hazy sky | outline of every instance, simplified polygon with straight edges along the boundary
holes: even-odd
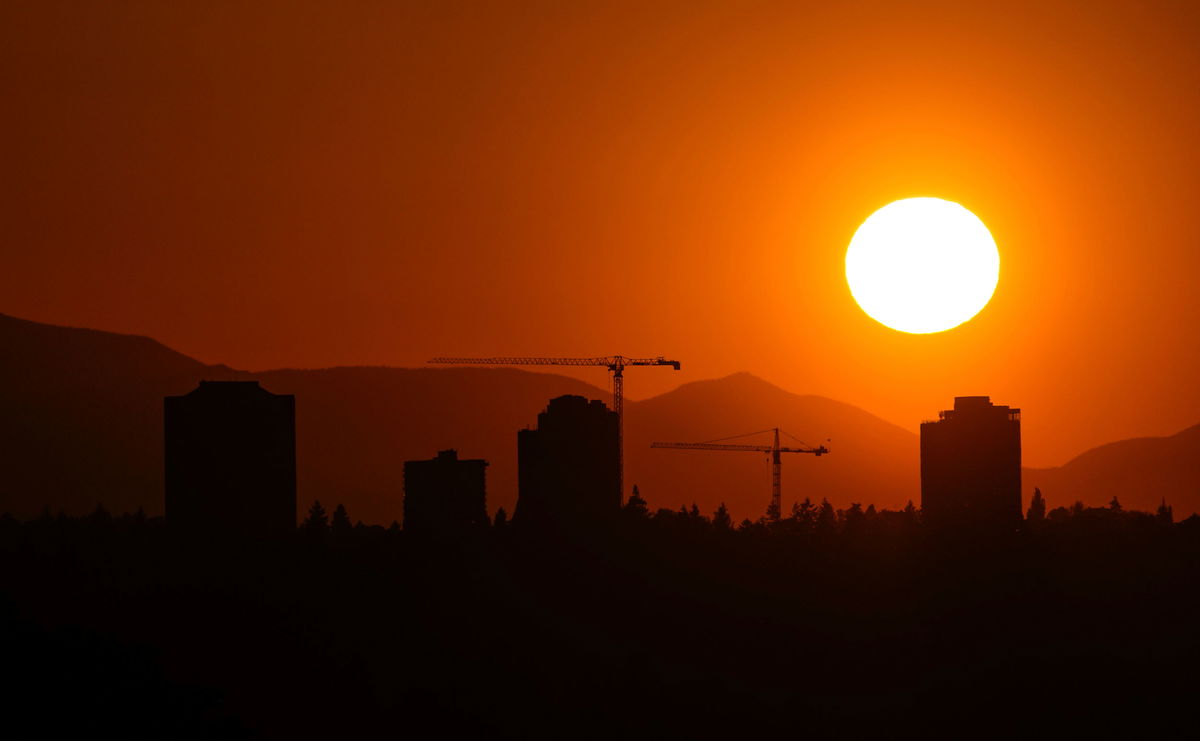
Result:
[[[684,382],[747,370],[798,393],[818,393],[856,404],[913,430],[958,395],[983,394],[1024,409],[1026,463],[1054,465],[1092,445],[1128,436],[1171,433],[1200,421],[1200,255],[1195,222],[1200,193],[1200,19],[1194,3],[997,3],[987,12],[970,3],[707,3],[201,2],[89,3],[10,0],[0,5],[0,228],[0,312],[35,320],[151,335],[196,358],[252,369],[357,364],[416,365],[433,354],[666,355],[684,361],[684,371],[631,370],[626,389],[637,399]],[[938,335],[908,336],[878,325],[856,308],[843,279],[844,250],[857,225],[877,207],[914,194],[959,201],[985,220],[1001,248],[1001,279],[993,302],[972,322]],[[603,386],[602,370],[581,375]]]

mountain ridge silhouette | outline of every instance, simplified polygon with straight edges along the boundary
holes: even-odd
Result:
[[[1132,438],[1111,442],[1086,450],[1061,466],[1050,468],[1024,469],[1023,486],[1028,493],[1036,486],[1041,489],[1050,506],[1068,506],[1078,499],[1090,506],[1105,506],[1115,495],[1124,508],[1154,511],[1164,499],[1173,506],[1177,517],[1200,511],[1200,423],[1171,435]]]
[[[298,504],[302,513],[314,499],[345,504],[354,518],[384,524],[401,517],[403,460],[432,457],[439,449],[457,448],[462,456],[488,459],[488,508],[505,507],[511,515],[516,495],[516,430],[533,425],[550,398],[569,392],[610,402],[610,392],[575,378],[508,367],[403,368],[368,366],[250,371],[200,362],[147,336],[44,324],[0,314],[0,339],[8,359],[0,368],[0,448],[5,451],[5,479],[0,482],[0,510],[27,517],[46,509],[80,514],[101,504],[117,512],[143,507],[150,515],[162,512],[162,396],[187,393],[201,380],[258,380],[269,392],[297,394]],[[737,519],[761,517],[769,500],[770,467],[764,454],[650,449],[650,441],[696,442],[778,427],[811,445],[827,444],[830,456],[785,455],[783,467],[784,511],[799,499],[828,497],[838,508],[857,502],[896,509],[919,498],[918,436],[853,405],[817,395],[794,394],[744,371],[720,378],[690,381],[665,394],[626,403],[626,483],[637,484],[652,507],[699,506],[708,513],[724,501]],[[1089,504],[1104,504],[1112,497],[1107,488],[1076,498],[1076,471],[1085,471],[1089,450],[1060,469],[1029,469],[1024,492],[1040,484],[1052,507],[1082,498]],[[1196,503],[1167,492],[1179,515],[1192,510]],[[1143,507],[1142,498],[1120,497],[1127,507]],[[769,435],[759,435],[744,442],[769,443]]]

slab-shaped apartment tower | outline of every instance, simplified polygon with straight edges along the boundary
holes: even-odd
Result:
[[[920,430],[922,512],[926,523],[934,528],[982,528],[998,531],[1016,530],[1021,524],[1021,467],[1020,410],[991,403],[988,396],[955,397],[953,410],[939,412],[939,420],[922,422]]]
[[[434,459],[404,462],[404,527],[406,531],[429,533],[463,531],[486,527],[489,523],[486,502],[486,473],[487,461],[480,459],[459,459],[455,449],[440,451]]]
[[[551,400],[545,410],[539,414],[537,428],[518,431],[518,500],[514,516],[514,526],[563,530],[611,522],[619,513],[621,504],[619,438],[618,416],[600,401],[574,395],[566,395]]]
[[[295,397],[270,393],[254,381],[203,381],[189,394],[164,398],[165,448],[165,512],[167,525],[174,530],[202,533],[280,534],[295,530],[296,513]]]

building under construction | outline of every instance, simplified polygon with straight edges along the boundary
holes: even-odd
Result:
[[[940,412],[938,420],[923,422],[920,429],[922,513],[926,523],[934,528],[1016,530],[1021,524],[1021,467],[1020,410],[992,404],[987,396],[955,397],[954,409]]]
[[[514,525],[527,528],[564,530],[611,521],[618,515],[621,505],[618,415],[602,402],[575,395],[566,395],[551,400],[545,411],[539,414],[537,428],[518,431],[518,500],[514,516]]]

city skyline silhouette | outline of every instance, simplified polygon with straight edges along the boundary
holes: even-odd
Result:
[[[1047,507],[1039,490],[1015,529],[1007,512],[987,506],[929,524],[911,501],[900,511],[803,499],[789,510],[735,522],[725,510],[650,508],[635,486],[624,504],[617,500],[615,415],[600,401],[569,395],[550,400],[536,428],[520,429],[521,465],[536,470],[520,519],[483,520],[486,461],[458,459],[454,451],[406,464],[405,508],[413,513],[413,527],[366,525],[342,504],[313,502],[304,521],[289,535],[272,520],[247,520],[274,492],[242,487],[254,457],[270,462],[269,447],[208,449],[210,469],[180,468],[214,491],[212,517],[186,519],[190,537],[181,539],[174,509],[166,519],[97,509],[78,519],[48,512],[24,522],[0,515],[0,564],[22,556],[20,570],[0,569],[0,590],[25,608],[5,624],[19,639],[7,658],[26,680],[14,696],[40,720],[28,727],[65,732],[99,727],[151,734],[253,735],[339,732],[360,735],[395,726],[416,734],[443,731],[556,738],[582,713],[592,718],[587,734],[720,736],[794,731],[876,733],[899,727],[948,736],[983,713],[1000,732],[1026,725],[1171,733],[1183,728],[1160,708],[1190,697],[1197,644],[1189,627],[1200,612],[1195,590],[1180,589],[1200,572],[1200,514],[1178,522],[1165,502],[1153,513],[1124,507],[1115,496],[1107,507]],[[168,429],[211,435],[229,422],[252,420],[271,395],[254,383],[208,383],[189,396],[186,416],[167,405]],[[1059,683],[1047,701],[1016,715],[994,715],[1028,690],[1028,674]],[[85,632],[59,627],[58,606],[80,599],[79,592],[104,596],[105,609],[66,618]],[[1051,614],[1068,624],[1087,619],[1092,629],[1075,634],[1016,627],[1031,614]],[[146,711],[127,716],[106,685],[156,700]],[[617,704],[600,688],[618,688],[655,701]],[[72,669],[68,683],[39,669],[45,657]],[[954,414],[971,416],[986,398],[956,399]],[[897,710],[934,703],[940,713],[896,716]],[[1122,704],[1113,712],[1103,691],[1121,687]],[[287,713],[297,700],[331,712]],[[53,715],[51,698],[65,699],[73,713]],[[1150,672],[1156,682],[1143,688],[1128,680]],[[607,491],[589,483],[588,471],[608,482]],[[778,640],[797,631],[807,640]]]
[[[512,430],[536,423],[535,409],[564,392],[607,401],[608,391],[553,374],[535,374],[513,369],[334,369],[253,373],[202,364],[147,339],[56,327],[0,317],[0,337],[21,349],[0,392],[0,401],[54,421],[54,436],[22,432],[36,427],[11,426],[2,430],[14,455],[9,474],[15,485],[0,491],[0,509],[31,518],[45,507],[83,515],[102,502],[113,511],[161,511],[162,396],[188,393],[201,379],[260,380],[270,390],[307,397],[312,425],[299,424],[297,518],[303,518],[312,499],[339,497],[369,523],[401,520],[402,471],[395,460],[431,458],[438,450],[469,444],[482,458],[495,462],[489,470],[489,517],[502,505],[511,517],[516,505],[516,456],[511,452]],[[662,456],[647,449],[654,440],[712,439],[781,422],[789,430],[820,430],[838,446],[837,454],[789,475],[798,496],[828,497],[840,508],[856,501],[894,509],[920,499],[918,425],[945,401],[914,418],[911,433],[844,403],[812,396],[794,396],[746,373],[722,379],[690,381],[671,393],[630,403],[626,495],[635,483],[653,506],[677,507],[694,503],[711,512],[724,500],[738,519],[761,515],[761,484],[769,475],[769,463],[754,456],[735,456],[736,460]],[[1116,495],[1129,506],[1152,512],[1164,495],[1183,517],[1200,510],[1200,500],[1193,500],[1200,474],[1195,464],[1200,424],[1164,438],[1117,441],[1083,453],[1059,468],[1023,468],[1022,500],[1027,503],[1038,486],[1053,506],[1104,506]],[[63,439],[80,451],[103,445],[107,462],[98,466],[90,456],[63,456]],[[456,399],[486,390],[495,395],[474,411]],[[101,423],[122,431],[116,436],[100,431]],[[410,418],[425,419],[424,427],[409,424]],[[92,369],[87,376],[75,375],[80,366]]]

